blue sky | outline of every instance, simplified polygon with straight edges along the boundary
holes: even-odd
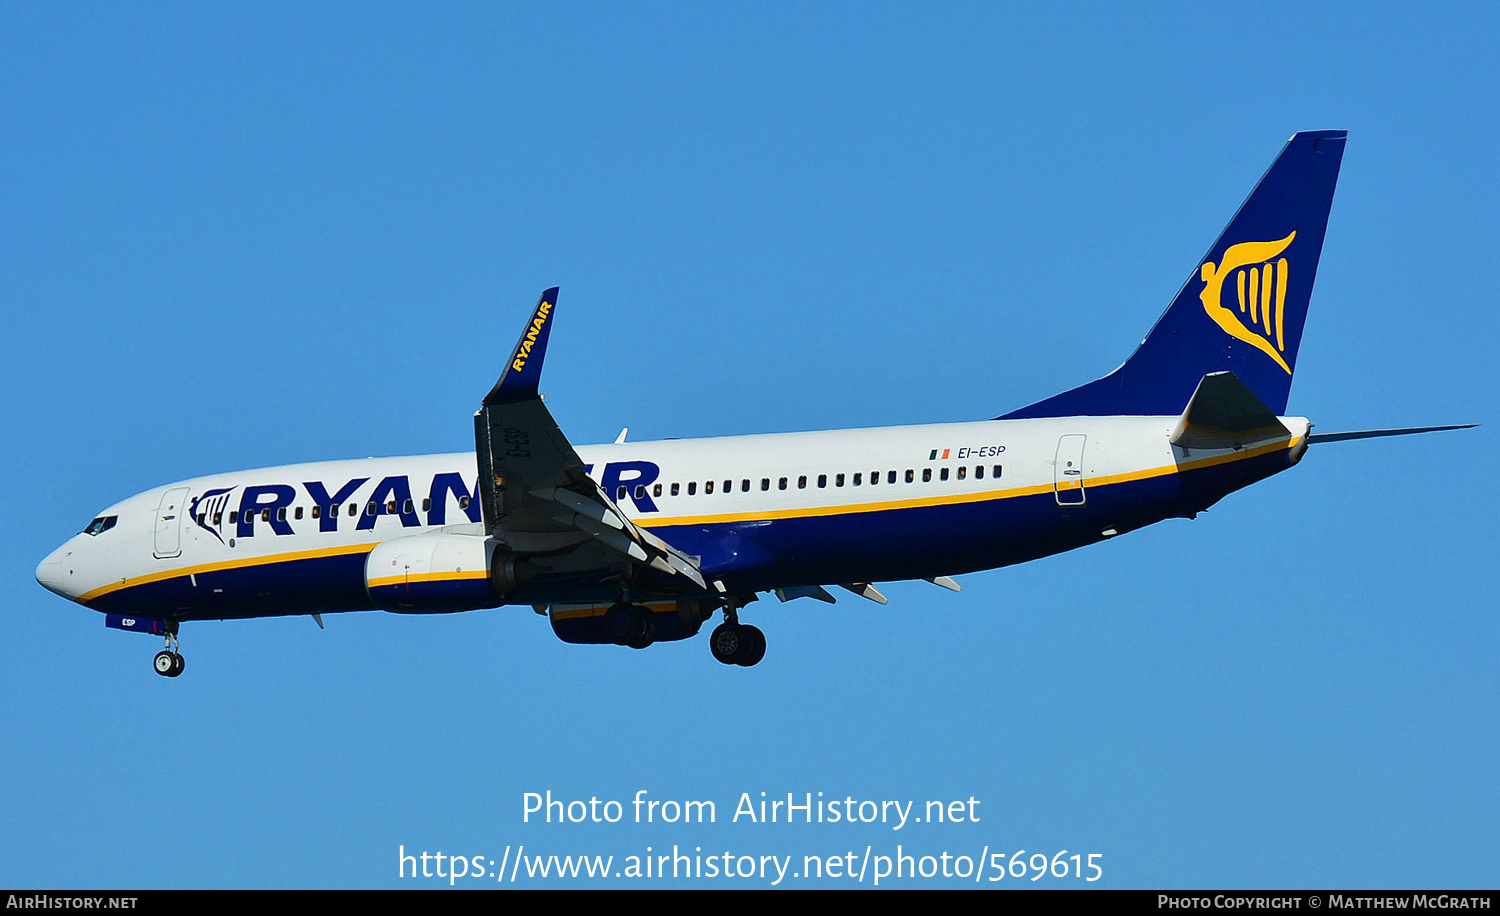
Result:
[[[750,855],[1055,853],[1098,854],[1110,887],[1495,887],[1500,826],[1494,479],[1473,461],[1495,449],[1496,15],[1488,5],[943,5],[454,5],[413,10],[355,5],[8,5],[0,6],[0,297],[6,316],[0,545],[11,604],[3,619],[0,885],[69,887],[432,887],[446,880],[398,878],[398,850],[495,859],[522,843],[530,854],[631,856],[670,848]],[[884,586],[892,604],[760,601],[752,610],[771,647],[756,669],[723,669],[700,639],[638,651],[564,645],[525,607],[421,619],[376,613],[184,626],[185,676],[153,675],[154,640],[113,630],[34,583],[34,564],[110,502],[196,474],[317,459],[469,449],[471,416],[541,288],[563,288],[542,390],[573,442],[799,430],[988,418],[1106,373],[1130,353],[1291,132],[1325,127],[1351,131],[1290,406],[1325,429],[1481,422],[1472,432],[1328,446],[1201,516],[1020,567],[966,576],[958,596],[921,583]],[[978,822],[910,826],[730,823],[740,793],[874,800],[978,800]],[[643,788],[648,798],[715,801],[713,825],[523,824],[524,792],[628,802]],[[734,888],[771,882],[720,878],[649,882]]]

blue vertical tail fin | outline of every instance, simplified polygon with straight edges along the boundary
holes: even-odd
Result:
[[[1132,356],[1120,367],[1103,378],[1012,412],[997,419],[1125,415],[1180,415],[1205,375],[1229,370],[1277,415],[1284,415],[1346,138],[1345,130],[1295,133],[1198,265],[1165,313]]]

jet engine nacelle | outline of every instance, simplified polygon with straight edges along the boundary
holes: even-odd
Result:
[[[662,601],[647,601],[641,606],[650,616],[651,641],[662,642],[688,638],[696,634],[704,621],[708,620],[719,608],[719,604],[709,599],[693,598]],[[617,642],[610,634],[606,620],[610,604],[592,604],[588,605],[551,605],[549,616],[555,634],[564,642],[576,644],[613,644]]]
[[[480,535],[435,532],[392,539],[378,544],[366,558],[366,589],[375,605],[384,610],[405,613],[453,612],[503,605],[506,595],[517,588],[530,571],[525,561],[519,561],[495,540]]]

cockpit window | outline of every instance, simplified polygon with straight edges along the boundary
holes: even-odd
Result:
[[[105,516],[96,518],[84,529],[84,533],[92,536],[96,536],[114,527],[117,521],[117,516]]]

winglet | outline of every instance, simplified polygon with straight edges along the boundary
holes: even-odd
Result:
[[[500,378],[483,401],[485,406],[537,397],[539,381],[559,289],[554,287],[543,292],[539,301],[523,331]]]

